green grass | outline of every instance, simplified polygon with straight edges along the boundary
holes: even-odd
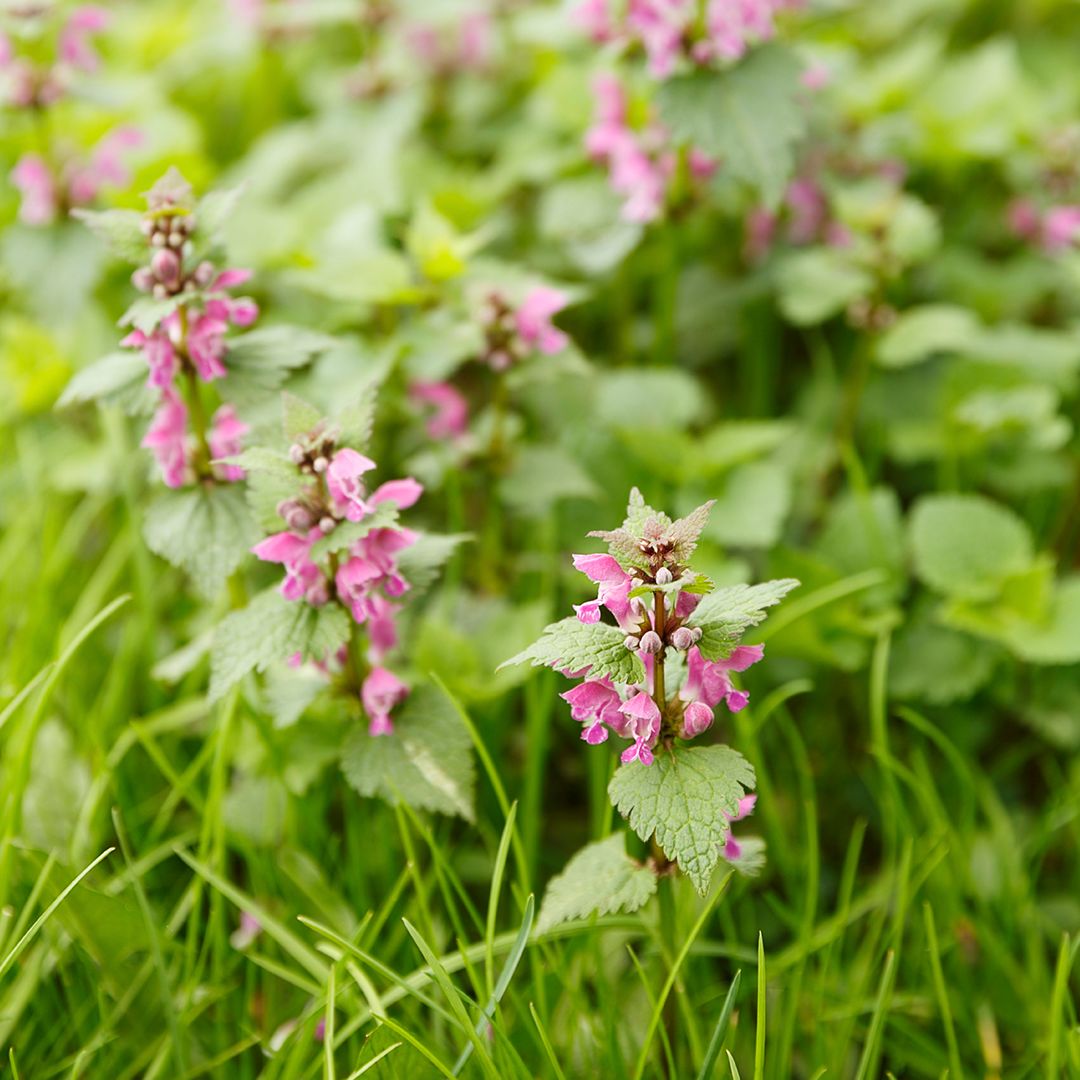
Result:
[[[1080,891],[1077,766],[1008,736],[973,756],[956,743],[944,712],[934,720],[885,698],[888,637],[881,637],[869,673],[793,677],[736,718],[737,736],[758,769],[769,867],[755,882],[718,875],[706,900],[669,878],[671,926],[662,927],[658,908],[531,933],[535,898],[595,823],[610,821],[565,720],[539,697],[552,689],[548,677],[465,712],[481,758],[482,780],[476,827],[356,799],[333,770],[285,807],[274,842],[260,844],[234,827],[233,780],[265,733],[241,696],[209,708],[195,676],[171,692],[148,675],[160,646],[144,630],[166,603],[182,603],[165,568],[139,576],[140,551],[122,497],[79,502],[9,469],[4,492],[34,525],[35,545],[4,544],[0,597],[16,623],[3,662],[3,873],[0,877],[0,1039],[11,1076],[291,1078],[446,1075],[497,1077],[808,1076],[1069,1076],[1078,1070],[1076,939],[1054,928]],[[264,931],[247,950],[229,944],[243,909],[258,918]],[[543,772],[515,740],[521,724],[543,747]],[[547,812],[524,822],[518,798]]]

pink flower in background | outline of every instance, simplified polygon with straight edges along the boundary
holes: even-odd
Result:
[[[91,43],[92,37],[105,29],[110,21],[109,12],[101,7],[87,5],[76,9],[69,18],[60,33],[58,51],[60,60],[73,68],[87,72],[94,72],[99,64],[99,58]]]
[[[431,382],[420,381],[412,384],[409,390],[410,399],[416,403],[432,406],[434,410],[426,423],[426,431],[432,439],[449,441],[459,438],[466,433],[468,422],[468,405],[464,396],[451,383],[443,381]]]
[[[1080,236],[1080,206],[1058,206],[1047,211],[1042,221],[1042,247],[1049,253],[1058,253],[1073,245]]]
[[[262,932],[262,926],[258,919],[246,911],[242,911],[239,926],[230,936],[230,945],[237,950],[244,950],[252,944]]]
[[[1024,198],[1012,200],[1007,209],[1006,214],[1009,227],[1015,235],[1030,242],[1036,242],[1040,236],[1042,225],[1041,216],[1037,207],[1030,199]]]
[[[571,11],[571,18],[581,30],[598,43],[608,42],[616,36],[617,28],[609,10],[609,0],[581,0]]]
[[[828,86],[831,81],[831,74],[827,66],[820,63],[814,63],[805,69],[800,76],[801,85],[811,91],[819,91]]]
[[[390,671],[381,667],[374,667],[364,681],[361,692],[362,704],[369,717],[369,735],[376,736],[393,734],[393,726],[390,716],[392,709],[409,695],[408,687],[403,683]]]
[[[828,215],[828,205],[823,190],[811,179],[799,178],[790,183],[786,192],[785,199],[791,213],[789,228],[789,237],[792,243],[803,245],[812,243],[820,233]]]
[[[188,354],[200,378],[207,382],[226,376],[224,361],[226,350],[224,335],[228,327],[227,321],[208,312],[194,314],[189,320],[186,341]]]
[[[467,70],[479,70],[486,66],[490,59],[492,48],[492,25],[490,16],[485,12],[471,12],[462,19],[459,29],[459,41],[458,59],[462,67]]]
[[[626,19],[627,28],[642,44],[646,52],[649,72],[658,79],[664,79],[672,73],[682,53],[684,40],[696,13],[697,0],[629,0]]]
[[[567,346],[569,340],[566,334],[551,324],[551,318],[567,305],[567,296],[558,290],[543,285],[532,289],[518,308],[515,317],[518,332],[525,343],[545,355],[551,355],[559,352]]]
[[[188,464],[187,453],[187,409],[182,400],[172,389],[163,391],[162,399],[149,428],[141,443],[143,447],[151,450],[160,468],[164,483],[171,488],[181,487],[185,482]]]
[[[104,186],[122,187],[130,183],[131,173],[122,158],[127,152],[144,144],[144,135],[139,129],[129,126],[123,126],[107,134],[94,148],[86,165],[73,170],[68,181],[69,198],[72,205],[84,205],[94,200]]]
[[[26,154],[18,161],[11,174],[11,181],[23,196],[19,211],[19,219],[30,225],[43,225],[53,221],[58,209],[58,197],[55,180],[48,166],[42,157],[36,154]]]
[[[207,439],[211,454],[216,459],[231,457],[241,454],[243,447],[243,439],[250,431],[249,425],[240,420],[233,406],[226,404],[219,407],[213,416]],[[243,480],[246,474],[242,467],[230,464],[223,464],[216,467],[224,480],[232,482]]]
[[[602,161],[617,151],[632,136],[629,131],[627,118],[628,104],[626,93],[621,83],[614,75],[604,72],[595,78],[592,85],[594,100],[594,121],[585,137],[585,145],[590,156]]]
[[[730,824],[743,820],[751,814],[755,808],[757,796],[756,794],[749,794],[739,800],[737,812],[732,816],[725,812],[725,816]],[[742,852],[741,846],[729,831],[723,852],[723,857],[729,861],[737,860]]]

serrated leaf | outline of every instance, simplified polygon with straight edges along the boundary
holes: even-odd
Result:
[[[683,592],[699,595],[705,595],[711,592],[715,587],[715,583],[704,575],[689,570],[679,578],[665,584],[651,583],[644,583],[632,589],[628,594],[629,599],[657,593],[669,594]]]
[[[84,223],[102,240],[112,255],[134,265],[140,265],[149,259],[149,248],[147,238],[142,231],[142,216],[138,211],[114,209],[103,211],[94,211],[75,209],[71,215]]]
[[[195,237],[197,251],[206,251],[214,247],[220,240],[223,229],[237,207],[245,185],[241,184],[230,188],[221,188],[210,192],[198,202],[195,211],[197,225]]]
[[[625,833],[619,832],[584,847],[571,858],[562,873],[552,879],[546,891],[537,924],[537,931],[541,933],[564,922],[596,915],[637,911],[657,890],[657,877],[653,870],[636,862],[627,855],[625,847]]]
[[[676,520],[665,532],[666,538],[673,544],[672,553],[676,560],[681,563],[688,562],[696,547],[701,533],[708,522],[711,510],[716,500],[709,500],[684,517]]]
[[[227,463],[237,465],[249,472],[269,472],[288,478],[295,484],[299,478],[297,467],[284,453],[266,447],[254,446],[243,451],[238,455],[225,459]]]
[[[323,418],[320,410],[308,402],[289,392],[283,392],[282,397],[282,421],[285,438],[290,442],[310,433],[322,423]]]
[[[768,608],[780,602],[799,582],[791,578],[775,580],[752,586],[742,584],[718,589],[704,598],[687,621],[688,625],[701,628],[703,634],[697,644],[702,655],[711,660],[726,658],[738,643],[743,633],[750,627],[758,624],[766,618]]]
[[[259,534],[250,514],[241,488],[233,485],[212,485],[160,495],[150,506],[144,524],[144,537],[151,550],[188,573],[198,591],[208,597],[213,597],[259,539]]]
[[[403,550],[398,557],[398,568],[400,573],[410,584],[413,590],[424,590],[435,582],[443,566],[452,555],[459,545],[473,539],[472,533],[442,535],[432,534],[421,534],[414,544]]]
[[[147,367],[144,357],[137,351],[119,350],[108,354],[76,372],[57,401],[57,409],[91,401],[137,395],[146,387]]]
[[[277,325],[258,329],[228,339],[228,350],[225,362],[228,373],[220,385],[223,397],[240,405],[256,403],[281,387],[291,372],[306,365],[336,344],[335,339],[319,332],[291,325]]]
[[[933,495],[920,498],[911,515],[910,532],[915,571],[923,582],[938,592],[971,600],[990,600],[999,593],[1006,579],[1027,569],[1033,561],[1032,537],[1026,523],[1010,510],[983,497],[972,495]]]
[[[335,418],[334,423],[337,433],[337,442],[355,449],[363,450],[369,442],[374,424],[377,402],[377,386],[371,385],[365,389],[361,397],[341,411]]]
[[[770,45],[755,49],[740,64],[722,71],[701,71],[667,80],[658,89],[656,98],[662,121],[677,141],[690,144],[710,156],[721,159],[726,173],[751,185],[770,209],[778,205],[793,171],[795,146],[806,128],[806,112],[799,100],[801,64],[793,54],[780,46]]]
[[[753,767],[736,751],[726,746],[678,747],[657,754],[651,766],[634,761],[617,768],[608,787],[610,799],[641,839],[647,841],[654,836],[664,854],[676,863],[704,896],[730,829],[729,817],[737,815],[739,800],[756,785]]]
[[[572,616],[546,627],[540,639],[528,648],[502,663],[498,669],[529,661],[535,666],[544,665],[571,672],[586,671],[590,678],[610,677],[614,682],[629,684],[643,681],[645,676],[644,668],[638,656],[624,645],[625,633],[617,627],[602,623],[585,624]]]
[[[442,693],[426,686],[414,689],[402,707],[393,714],[393,734],[372,737],[359,722],[346,741],[342,752],[342,769],[350,785],[364,796],[376,796],[395,803],[399,798],[411,806],[474,820],[473,806],[475,775],[470,736],[453,707]]]
[[[275,587],[258,594],[245,608],[230,613],[215,629],[212,654],[209,696],[211,701],[220,699],[228,689],[251,672],[263,672],[273,663],[284,661],[297,652],[305,660],[324,660],[349,640],[352,623],[348,613],[335,603],[316,608],[302,602],[285,600]]]
[[[589,532],[588,536],[601,539],[608,543],[609,552],[624,568],[633,567],[648,569],[651,564],[640,548],[640,542],[644,537],[659,538],[673,523],[667,515],[654,509],[646,503],[640,490],[634,486],[631,490],[625,521],[619,529],[607,531],[602,530]]]
[[[157,299],[145,296],[137,298],[129,307],[119,321],[120,327],[132,327],[146,334],[152,333],[162,321],[172,314],[185,302],[192,298],[188,295],[178,295],[162,299]]]

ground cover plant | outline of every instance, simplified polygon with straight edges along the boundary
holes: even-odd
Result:
[[[0,0],[0,933],[0,1075],[15,1078],[611,1077],[616,1078],[1080,1077],[1080,136],[1079,9],[1067,0],[1008,5],[988,0],[134,0],[105,4]]]

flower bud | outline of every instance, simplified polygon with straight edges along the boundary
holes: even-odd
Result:
[[[671,583],[673,579],[673,575],[670,569],[665,566],[660,568],[655,575],[655,582],[660,585],[665,585]]]
[[[701,627],[692,627],[691,630],[693,643],[697,643],[702,636],[703,632]]]
[[[631,651],[637,651],[640,647],[640,642],[638,638],[633,635],[628,635],[624,640],[624,646]]]
[[[694,643],[694,638],[692,630],[684,625],[675,630],[671,637],[671,643],[678,651],[687,651]]]
[[[642,637],[640,643],[641,650],[650,654],[659,654],[663,649],[663,643],[659,635],[654,630],[648,630]]]
[[[194,272],[194,280],[198,286],[204,287],[210,284],[216,273],[214,265],[208,261],[203,261],[197,267]]]
[[[684,712],[682,725],[684,738],[692,738],[702,733],[712,725],[714,718],[713,710],[702,701],[694,701],[687,705]]]
[[[151,260],[150,268],[158,280],[169,290],[173,290],[179,285],[181,276],[181,265],[179,257],[175,251],[166,248],[156,252]]]
[[[150,237],[156,231],[156,222],[151,218],[147,217],[142,220],[140,224],[140,230],[144,236]]]
[[[333,517],[325,516],[319,520],[319,529],[324,535],[330,533],[335,528],[337,523]]]
[[[327,470],[329,463],[328,459],[324,456],[319,456],[314,461],[312,465],[314,471],[319,474],[323,473]]]
[[[305,594],[305,599],[313,606],[319,607],[325,605],[329,599],[329,591],[325,578],[320,578],[318,582],[314,583]]]
[[[182,247],[186,240],[181,232],[172,232],[168,239],[168,243],[171,248],[178,248]]]
[[[155,283],[154,276],[151,270],[147,267],[141,267],[133,272],[131,279],[133,286],[141,292],[148,293],[152,291]]]
[[[151,244],[155,247],[165,247],[167,240],[166,233],[156,229],[151,236]]]
[[[299,465],[303,462],[306,456],[304,448],[298,443],[293,443],[289,449],[289,458],[294,464]]]
[[[154,285],[152,293],[155,299],[166,299],[168,295],[168,290],[163,284],[159,283]]]

